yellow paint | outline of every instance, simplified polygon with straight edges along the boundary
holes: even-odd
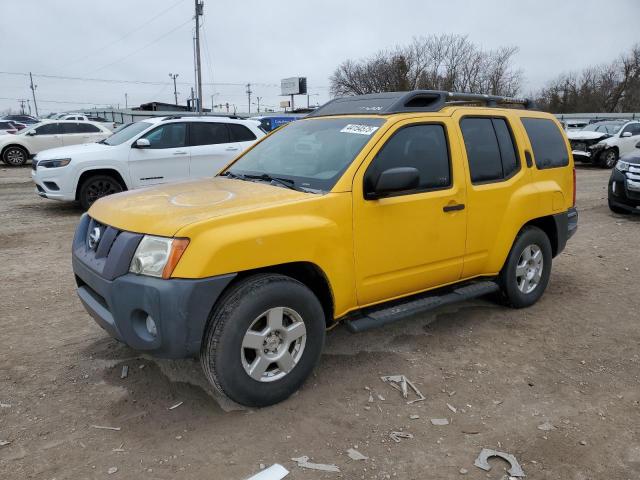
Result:
[[[567,210],[572,206],[573,159],[568,167],[543,170],[526,167],[524,151],[532,149],[520,120],[520,116],[556,119],[547,114],[523,110],[470,107],[447,107],[439,112],[390,115],[338,181],[331,192],[323,195],[304,193],[266,184],[219,177],[159,186],[108,197],[95,203],[88,214],[100,222],[133,232],[189,238],[190,243],[173,273],[177,278],[201,278],[295,262],[311,262],[322,270],[329,282],[334,298],[336,318],[361,307],[401,297],[475,277],[495,275],[500,271],[518,231],[530,220]],[[448,189],[375,200],[364,200],[362,175],[384,143],[398,128],[415,123],[436,122],[444,125],[448,133],[452,167],[452,186]],[[458,126],[461,117],[471,115],[503,116],[508,120],[518,146],[521,169],[507,181],[482,185],[471,185],[464,142]],[[442,207],[455,203],[465,203],[465,210],[444,213]]]

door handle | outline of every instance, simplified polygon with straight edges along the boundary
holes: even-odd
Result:
[[[443,211],[446,212],[459,211],[464,209],[466,205],[462,204],[454,204],[452,205],[447,205],[443,207]]]
[[[240,149],[237,147],[227,147],[226,150],[229,151],[236,151]]]
[[[172,155],[185,155],[188,153],[184,151],[177,151],[172,153],[174,154]]]

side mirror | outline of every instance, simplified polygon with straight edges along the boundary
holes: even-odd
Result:
[[[638,143],[637,143],[635,147],[639,149],[640,149],[640,142]]]
[[[632,135],[632,133],[630,132],[625,132],[621,134],[621,137],[624,138],[631,137]]]
[[[136,148],[149,148],[151,144],[150,144],[149,140],[144,138],[137,139],[133,146]]]
[[[27,131],[25,135],[30,136],[35,136],[36,134],[35,130],[32,130],[28,132]]]
[[[400,192],[415,189],[419,184],[420,173],[416,168],[410,167],[398,167],[384,170],[378,177],[373,185],[373,191],[367,191],[365,195],[366,199],[375,199],[384,197],[396,192]]]

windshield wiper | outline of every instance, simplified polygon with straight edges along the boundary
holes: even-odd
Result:
[[[102,139],[104,140],[101,140],[95,143],[110,145],[108,143],[107,144],[105,140],[107,139]]]
[[[244,174],[238,174],[229,170],[220,175],[230,178],[234,178],[242,180],[261,180],[276,183],[287,188],[297,191],[308,193],[306,189],[299,187],[295,186],[295,182],[290,179],[278,177],[273,177],[265,173],[260,175]]]

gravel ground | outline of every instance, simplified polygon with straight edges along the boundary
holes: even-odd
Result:
[[[261,464],[281,463],[291,471],[287,479],[402,479],[503,479],[506,463],[494,459],[489,474],[472,465],[482,447],[513,453],[531,479],[640,479],[640,356],[639,346],[640,217],[615,216],[606,207],[607,170],[578,168],[579,229],[564,253],[554,260],[551,282],[541,302],[526,310],[512,310],[484,300],[472,301],[365,334],[353,335],[338,327],[329,333],[321,364],[301,391],[282,404],[259,410],[224,411],[202,386],[203,381],[197,361],[166,362],[145,358],[108,337],[86,314],[75,294],[69,256],[72,234],[81,212],[77,207],[37,198],[26,167],[0,169],[0,479],[243,479],[259,471]],[[426,400],[408,406],[398,393],[380,380],[381,375],[405,374],[425,394]],[[342,473],[325,473],[299,468],[290,458],[308,455],[313,462],[336,464]],[[414,436],[396,443],[389,438],[390,431],[405,431]],[[354,447],[369,459],[354,462],[345,453]],[[449,425],[432,426],[431,418],[448,418]],[[128,377],[121,379],[122,366],[128,366]]]

